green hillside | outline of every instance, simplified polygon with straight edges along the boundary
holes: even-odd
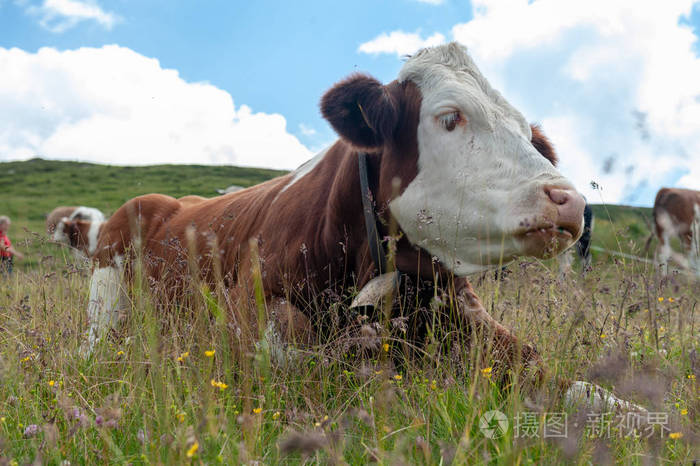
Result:
[[[30,267],[40,259],[39,252],[58,253],[57,249],[50,246],[46,250],[41,244],[42,236],[31,234],[44,232],[44,216],[58,205],[84,205],[98,208],[108,216],[127,200],[139,195],[156,192],[178,197],[193,194],[209,197],[218,195],[216,191],[231,185],[250,186],[284,173],[280,171],[227,166],[177,165],[161,165],[137,167],[112,166],[87,163],[55,161],[33,159],[28,161],[0,163],[0,215],[9,215],[13,222],[10,237],[19,250],[29,253],[21,267]]]
[[[43,244],[44,216],[55,207],[61,205],[85,205],[95,207],[109,215],[127,200],[138,195],[155,192],[171,195],[177,197],[194,194],[210,197],[217,195],[216,189],[224,188],[230,185],[250,186],[279,175],[285,172],[272,170],[226,166],[180,165],[165,165],[129,167],[33,159],[28,161],[0,163],[0,186],[3,194],[0,198],[0,214],[9,215],[13,221],[11,237],[19,249],[29,253],[21,266],[30,267],[40,260],[40,253],[62,253],[56,248]],[[609,205],[593,205],[595,217],[594,245],[607,250],[620,251],[628,254],[643,255],[644,246],[650,231],[651,208],[645,208]],[[597,260],[606,257],[605,253],[594,251]]]

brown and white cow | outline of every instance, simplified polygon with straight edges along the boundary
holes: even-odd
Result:
[[[572,245],[582,235],[584,200],[554,166],[556,161],[552,146],[537,127],[532,127],[483,77],[463,47],[453,44],[422,50],[406,61],[397,80],[385,85],[368,75],[356,74],[336,84],[322,97],[321,111],[342,139],[291,173],[241,191],[186,206],[173,197],[155,194],[134,198],[116,211],[103,228],[93,260],[94,271],[91,282],[87,352],[115,321],[125,299],[121,282],[130,265],[134,243],[141,246],[148,276],[169,291],[177,290],[191,272],[188,250],[197,250],[196,268],[203,281],[215,286],[218,261],[231,307],[239,310],[253,302],[255,271],[259,267],[268,313],[285,337],[291,327],[303,341],[313,341],[328,314],[318,303],[319,296],[346,296],[350,287],[362,288],[377,275],[364,222],[358,152],[368,153],[369,179],[381,237],[389,235],[392,222],[397,226],[394,260],[397,269],[417,282],[424,280],[453,293],[461,325],[491,339],[499,368],[522,364],[536,366],[542,376],[541,359],[532,346],[523,344],[486,312],[465,276],[523,256],[550,257]],[[569,395],[600,396],[584,382],[569,385]]]
[[[104,214],[96,208],[81,206],[79,207],[56,207],[47,217],[47,231],[51,236],[54,241],[73,247],[78,254],[89,257],[93,254],[96,248],[100,229],[105,221]]]
[[[700,265],[698,261],[698,244],[700,238],[693,234],[693,229],[697,230],[700,226],[700,191],[676,188],[661,188],[656,195],[653,211],[655,228],[659,243],[657,251],[657,259],[661,266],[663,271],[667,272],[668,262],[672,257],[680,264],[685,267],[690,267],[700,274]],[[689,258],[685,259],[681,254],[674,254],[670,242],[673,237],[678,237]]]

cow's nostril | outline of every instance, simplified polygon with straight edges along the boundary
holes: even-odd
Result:
[[[546,187],[545,190],[548,196],[555,204],[560,205],[566,204],[571,198],[569,190],[553,188],[551,187]]]

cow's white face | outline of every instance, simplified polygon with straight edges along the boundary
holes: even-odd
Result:
[[[561,206],[552,201],[547,189],[553,188],[577,196],[573,187],[531,143],[531,129],[521,114],[507,103],[499,93],[491,88],[463,49],[455,44],[423,51],[405,64],[398,80],[413,81],[421,91],[422,101],[417,132],[418,150],[418,173],[401,195],[390,203],[391,212],[412,243],[422,247],[457,274],[465,274],[510,261],[521,255],[549,256],[562,251],[574,243],[582,232],[584,202],[581,198],[578,226],[559,222]]]
[[[573,244],[582,233],[584,200],[554,167],[553,151],[541,134],[536,141],[524,117],[490,86],[462,47],[454,43],[421,51],[406,62],[396,82],[385,85],[366,75],[354,75],[337,84],[323,96],[321,106],[324,116],[344,139],[358,149],[381,154],[379,197],[389,203],[390,212],[410,241],[438,258],[442,264],[458,275],[474,272],[526,255],[545,257],[557,254]],[[400,177],[402,189],[397,197],[387,196],[393,177]]]

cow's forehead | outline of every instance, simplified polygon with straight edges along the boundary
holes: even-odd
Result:
[[[399,82],[412,81],[417,85],[423,94],[424,99],[429,98],[431,93],[435,93],[442,97],[451,97],[458,98],[460,94],[471,101],[470,106],[477,106],[483,108],[491,108],[518,125],[528,139],[532,136],[530,127],[523,115],[508,103],[498,91],[492,88],[462,45],[453,42],[442,46],[423,49],[413,56],[409,58],[400,71],[398,78]]]

